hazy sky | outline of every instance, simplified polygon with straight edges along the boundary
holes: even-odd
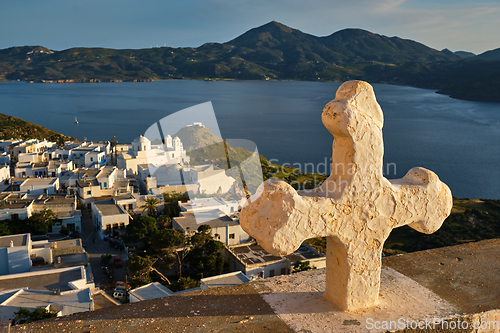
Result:
[[[379,34],[415,40],[438,50],[448,48],[453,51],[463,50],[479,53],[500,47],[500,0],[299,0],[185,0],[181,1],[165,0],[21,0],[1,0],[0,13],[0,48],[25,45],[40,45],[57,50],[78,46],[93,46],[117,48],[146,48],[152,45],[180,47],[187,46],[197,47],[206,42],[226,42],[250,29],[274,20],[313,35],[324,36],[345,28],[360,28]]]

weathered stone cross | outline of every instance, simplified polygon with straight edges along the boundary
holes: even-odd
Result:
[[[383,157],[383,113],[377,102],[372,88],[368,83],[360,81],[350,81],[341,85],[334,100],[326,105],[322,114],[322,122],[334,137],[332,173],[321,186],[313,190],[297,191],[283,181],[272,179],[266,181],[241,211],[240,222],[244,230],[258,241],[261,246],[273,255],[284,255],[294,252],[306,238],[327,236],[326,273],[326,290],[324,296],[343,310],[354,310],[377,305],[380,283],[382,246],[393,228],[408,225],[419,232],[432,233],[439,229],[446,217],[450,214],[452,206],[452,195],[447,185],[441,182],[435,173],[420,167],[413,168],[402,179],[388,180],[382,175]]]

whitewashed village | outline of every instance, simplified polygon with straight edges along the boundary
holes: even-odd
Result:
[[[167,135],[163,141],[155,144],[141,134],[132,143],[67,141],[62,145],[45,140],[24,140],[14,139],[0,141],[0,223],[3,227],[0,239],[0,320],[11,320],[20,307],[32,310],[39,307],[56,312],[60,316],[172,295],[190,290],[242,284],[257,279],[289,274],[296,270],[326,267],[325,256],[305,241],[297,251],[287,256],[272,256],[241,228],[238,214],[245,200],[237,200],[239,190],[234,178],[213,164],[191,165],[189,156],[179,138]],[[197,122],[191,126],[204,126]]]

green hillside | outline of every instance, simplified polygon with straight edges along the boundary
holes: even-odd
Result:
[[[38,139],[42,140],[45,139],[56,142],[60,144],[64,143],[64,141],[77,140],[72,137],[63,135],[59,133],[41,126],[21,119],[16,117],[0,114],[0,139],[4,140],[13,139]]]

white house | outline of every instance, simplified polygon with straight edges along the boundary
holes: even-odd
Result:
[[[29,178],[24,181],[20,186],[20,193],[39,194],[54,194],[58,192],[59,188],[59,179],[54,177],[55,178]]]
[[[15,313],[21,307],[32,310],[36,308],[41,307],[49,311],[53,311],[57,312],[57,316],[64,316],[79,312],[94,311],[94,304],[90,288],[53,293],[52,291],[42,290],[34,290],[21,288],[15,291],[5,300],[0,304],[1,320],[9,320],[15,318]]]
[[[77,191],[81,204],[90,204],[96,197],[107,196],[114,196],[132,192],[132,190],[126,177],[126,171],[120,170],[113,166],[106,166],[99,169],[93,169],[79,170],[69,179],[68,183],[71,187],[72,182],[75,181]]]
[[[0,237],[0,275],[4,275],[11,274],[28,272],[31,267],[31,249],[32,247],[30,233],[23,234],[4,236]]]
[[[69,157],[74,163],[76,167],[99,168],[107,164],[107,157],[109,153],[110,146],[109,142],[105,143],[82,143],[79,147],[71,149],[71,153]]]
[[[153,299],[160,298],[174,294],[171,290],[165,287],[156,281],[152,283],[148,284],[129,291],[129,297],[130,303],[138,302],[140,301]]]
[[[47,167],[49,162],[17,162],[15,168],[15,176],[19,178],[32,177],[48,177],[48,171]]]
[[[76,183],[78,197],[81,203],[88,206],[94,199],[94,197],[101,197],[101,192],[99,182],[95,179],[91,180],[78,180]]]
[[[90,168],[99,168],[107,163],[106,157],[106,153],[103,151],[90,151],[85,154],[85,167]]]
[[[182,212],[189,212],[194,213],[201,212],[205,212],[213,210],[219,210],[226,215],[231,215],[235,213],[239,210],[239,206],[237,201],[233,200],[225,201],[224,199],[212,198],[194,198],[186,202],[179,201],[178,203]]]
[[[274,276],[290,274],[293,264],[297,261],[309,261],[312,268],[322,268],[326,267],[326,256],[320,253],[314,248],[305,242],[293,253],[286,256],[275,256],[270,254],[256,243],[241,244],[233,246],[226,246],[223,253],[231,271],[241,271],[247,276],[252,277],[266,278]]]
[[[19,273],[0,276],[0,286],[13,288],[0,290],[0,320],[11,320],[17,310],[21,307],[32,309],[39,307],[45,308],[50,311],[56,311],[58,316],[69,315],[74,313],[94,310],[94,302],[93,293],[97,291],[93,282],[91,274],[87,273],[88,266],[80,266],[51,269],[34,270],[30,272]]]
[[[49,232],[55,234],[59,232],[64,225],[70,231],[81,231],[81,218],[82,216],[81,211],[76,209],[77,207],[76,196],[58,195],[45,195],[43,196],[39,196],[35,201],[33,205],[33,212],[39,212],[45,209],[49,209],[57,215],[58,219]]]
[[[141,135],[132,142],[132,149],[127,152],[121,152],[118,156],[117,161],[117,165],[120,169],[124,169],[131,174],[137,174],[137,166],[140,164],[152,164],[158,166],[162,165],[183,164],[189,160],[184,149],[183,149],[181,141],[178,137],[172,139],[169,135],[165,140],[165,144],[152,145],[149,139]]]
[[[136,212],[137,208],[137,198],[131,193],[126,193],[114,197],[114,200],[116,204],[121,206],[125,210],[129,212]]]
[[[111,231],[112,230],[124,229],[128,225],[130,217],[126,210],[124,210],[122,206],[116,204],[114,200],[105,200],[107,201],[92,202],[91,206],[92,208],[92,217],[94,225],[99,231],[107,230]]]
[[[212,288],[222,287],[226,287],[238,285],[251,281],[247,276],[240,271],[233,272],[200,279],[200,287],[202,290]]]
[[[213,165],[205,165],[189,167],[182,167],[179,165],[165,165],[157,166],[149,164],[138,165],[139,180],[146,188],[148,192],[155,188],[159,188],[161,193],[171,192],[175,191],[181,193],[189,191],[196,193],[212,194],[219,193],[223,194],[235,189],[234,188],[235,179],[226,175],[225,171]]]
[[[209,225],[211,228],[211,233],[214,238],[215,239],[220,241],[226,245],[234,245],[244,243],[251,241],[251,237],[242,229],[238,219],[233,219],[224,214],[220,211],[216,210],[205,212],[199,212],[195,214],[186,212],[181,212],[181,216],[172,219],[172,228],[182,230],[187,234],[192,234],[202,225]]]
[[[0,165],[0,182],[4,182],[6,180],[10,178],[10,166],[6,164],[2,165]]]
[[[32,215],[34,199],[29,199],[22,195],[7,193],[0,193],[1,200],[0,205],[0,220],[4,220],[8,219],[13,220],[29,218]]]
[[[48,176],[53,177],[61,177],[73,170],[73,162],[71,161],[66,161],[50,160],[47,167]]]
[[[22,153],[18,155],[18,162],[31,162],[35,163],[38,162],[43,162],[43,156],[37,153]]]
[[[188,168],[184,168],[183,172],[184,178],[186,182],[195,183],[200,185],[199,189],[199,193],[204,193],[208,194],[217,193],[226,193],[230,191],[233,187],[235,179],[231,177],[226,175],[225,171],[219,168],[214,165],[201,165]]]
[[[7,152],[0,152],[0,164],[5,164],[10,165],[10,154]]]

